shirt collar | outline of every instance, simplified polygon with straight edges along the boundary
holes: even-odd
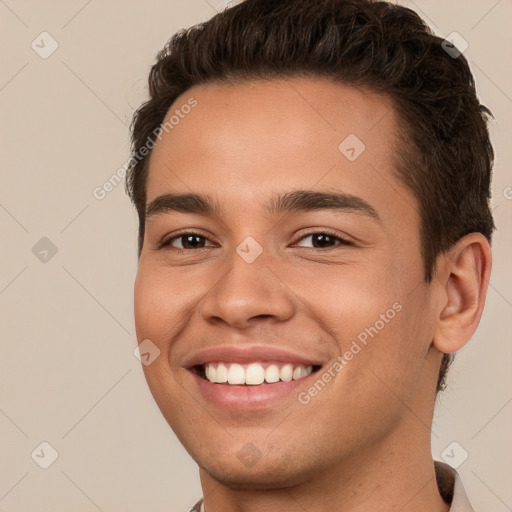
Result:
[[[439,461],[434,461],[437,484],[441,495],[446,502],[452,504],[448,512],[474,512],[474,510],[470,503],[461,479],[456,470],[447,464]]]

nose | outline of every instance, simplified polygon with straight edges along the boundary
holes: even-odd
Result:
[[[221,277],[202,299],[200,306],[200,312],[207,323],[224,323],[236,328],[244,330],[258,322],[258,318],[268,321],[282,322],[292,317],[295,311],[294,296],[292,292],[280,278],[276,270],[271,270],[264,261],[263,254],[252,263],[248,263],[235,252],[220,272]]]

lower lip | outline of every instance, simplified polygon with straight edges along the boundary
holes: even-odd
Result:
[[[213,383],[201,377],[194,372],[190,372],[201,392],[208,402],[212,403],[224,409],[235,410],[249,410],[262,409],[277,405],[281,401],[292,397],[298,400],[297,395],[297,390],[303,386],[315,372],[306,377],[288,382],[281,381],[273,384],[264,383],[260,385],[234,385]]]

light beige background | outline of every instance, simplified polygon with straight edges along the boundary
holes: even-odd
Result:
[[[145,97],[147,74],[157,51],[176,30],[206,19],[224,6],[220,0],[72,1],[0,0],[0,34],[3,61],[0,67],[1,153],[0,221],[1,233],[0,297],[1,324],[0,391],[0,512],[186,511],[201,494],[196,466],[175,438],[150,395],[138,360],[133,355],[135,344],[132,289],[136,268],[136,217],[121,183],[99,201],[92,193],[122,167],[129,155],[128,125],[133,111]],[[496,118],[491,127],[497,156],[493,189],[493,206],[498,228],[494,243],[494,266],[484,318],[472,342],[460,352],[450,374],[449,390],[441,396],[433,429],[433,453],[436,458],[455,440],[457,458],[466,450],[469,456],[459,469],[476,510],[499,512],[512,511],[512,451],[510,437],[512,418],[511,354],[512,284],[510,265],[511,245],[512,183],[511,167],[512,75],[510,65],[512,1],[450,1],[418,0],[402,2],[422,14],[438,34],[445,36],[456,30],[470,43],[466,53],[474,72],[481,100],[492,109]],[[58,49],[45,60],[30,45],[45,30],[58,42]],[[37,448],[45,440],[59,453],[55,462],[46,470],[36,464],[51,455],[47,448]],[[56,255],[44,254],[44,241],[34,255],[32,247],[45,236],[57,247]]]

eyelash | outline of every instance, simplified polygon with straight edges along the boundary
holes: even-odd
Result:
[[[306,238],[315,235],[326,235],[340,242],[340,243],[334,246],[324,248],[306,247],[310,249],[323,250],[333,249],[337,246],[350,246],[354,245],[352,242],[327,229],[309,232],[301,236],[294,244],[294,245]],[[171,243],[175,240],[188,235],[195,236],[208,240],[210,240],[205,236],[196,232],[189,232],[187,231],[171,237],[162,241],[157,248],[161,249],[166,247],[183,252],[188,252],[198,250],[207,249],[207,247],[202,247],[195,249],[184,249],[171,246]]]

